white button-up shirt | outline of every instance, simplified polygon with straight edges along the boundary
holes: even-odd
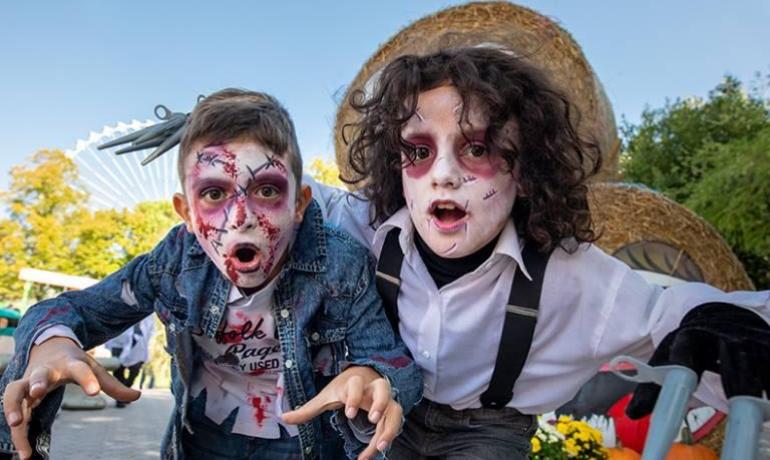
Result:
[[[622,262],[606,254],[594,245],[584,244],[572,255],[558,247],[551,255],[544,277],[538,318],[531,349],[508,406],[530,414],[549,412],[569,401],[603,364],[623,353],[646,361],[666,334],[677,327],[685,313],[694,307],[707,302],[726,302],[755,310],[767,320],[770,316],[770,292],[724,292],[702,283],[686,283],[665,289],[651,284]],[[407,209],[403,208],[376,229],[371,226],[369,203],[340,190],[317,184],[306,176],[304,181],[313,187],[313,197],[321,204],[327,221],[349,232],[379,256],[387,232],[393,228],[400,228],[399,244],[404,253],[398,302],[400,334],[423,372],[425,398],[460,409],[481,407],[480,396],[488,387],[496,360],[510,289],[516,269],[521,269],[529,277],[522,262],[520,243],[512,221],[506,225],[490,258],[475,270],[438,289],[428,272],[413,242],[414,229]],[[700,400],[721,410],[727,409],[717,375],[707,373],[696,395]]]

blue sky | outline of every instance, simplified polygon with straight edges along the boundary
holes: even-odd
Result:
[[[412,21],[458,2],[428,0],[276,2],[182,2],[117,1],[17,2],[0,3],[0,146],[0,190],[8,186],[8,170],[40,148],[70,148],[92,131],[117,122],[151,118],[152,107],[160,102],[178,111],[190,111],[196,97],[230,85],[262,90],[278,96],[294,117],[304,158],[333,156],[332,132],[338,97],[376,47]],[[660,107],[668,97],[705,96],[727,72],[749,82],[757,71],[770,74],[770,2],[763,0],[727,1],[600,1],[534,0],[521,3],[557,20],[576,38],[604,85],[619,121],[622,115],[635,122],[645,106]]]

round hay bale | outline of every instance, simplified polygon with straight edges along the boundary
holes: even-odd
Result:
[[[335,128],[335,146],[337,162],[344,177],[352,174],[347,164],[347,147],[343,138],[343,127],[358,120],[358,114],[349,106],[348,99],[356,89],[370,89],[381,69],[396,57],[407,54],[428,54],[445,48],[486,45],[506,49],[544,70],[554,83],[577,107],[580,114],[579,134],[597,143],[603,155],[603,168],[596,180],[612,181],[617,178],[617,163],[620,144],[612,108],[602,86],[575,40],[563,29],[552,20],[530,9],[505,2],[480,2],[449,8],[421,19],[406,27],[381,46],[363,66],[348,89],[337,113]],[[348,128],[345,134],[349,139],[351,132]]]
[[[595,183],[590,186],[589,203],[595,228],[601,235],[596,244],[606,252],[623,260],[635,269],[688,281],[702,281],[727,291],[755,289],[742,265],[725,241],[711,225],[686,208],[656,192],[641,186],[618,183]]]

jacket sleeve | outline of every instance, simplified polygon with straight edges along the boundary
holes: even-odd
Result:
[[[153,312],[154,300],[158,287],[154,276],[163,265],[171,252],[169,245],[175,243],[177,229],[174,229],[152,252],[137,257],[125,266],[93,286],[82,290],[66,292],[54,298],[43,301],[31,307],[21,319],[15,333],[15,351],[0,381],[0,393],[4,393],[8,382],[22,378],[26,369],[29,353],[36,337],[54,325],[72,330],[85,349],[90,349],[116,336],[132,325]],[[50,428],[62,398],[64,387],[51,393],[33,412],[32,432],[38,432],[43,438],[50,437]],[[0,452],[14,452],[10,439],[10,431],[4,416],[0,412]],[[33,446],[47,443],[36,439],[31,439]]]
[[[422,378],[418,368],[412,359],[407,348],[400,338],[395,335],[384,311],[383,305],[374,281],[374,259],[369,257],[359,278],[357,291],[349,313],[346,342],[348,349],[348,360],[350,364],[371,367],[390,381],[394,394],[394,398],[401,404],[405,414],[418,402],[422,394]]]
[[[421,374],[401,339],[394,334],[391,326],[385,315],[383,305],[374,281],[374,260],[370,255],[366,255],[360,274],[354,279],[358,280],[348,315],[346,335],[346,366],[364,366],[372,368],[389,381],[393,398],[400,404],[405,415],[416,405],[422,396],[423,383]],[[355,458],[364,448],[370,439],[373,432],[373,425],[367,430],[368,421],[363,422],[364,427],[357,426],[346,418],[344,412],[341,408],[332,415],[332,424],[341,434],[345,442],[345,450],[348,458]],[[377,458],[385,458],[381,453]]]

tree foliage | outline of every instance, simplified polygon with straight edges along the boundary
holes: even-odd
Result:
[[[344,187],[345,185],[339,178],[340,174],[336,164],[332,161],[324,160],[320,158],[315,158],[311,163],[308,169],[308,171],[315,180],[323,184],[340,187]]]
[[[706,146],[699,152],[699,159],[709,165],[707,172],[693,187],[685,204],[714,225],[731,245],[753,278],[757,287],[770,287],[770,125],[751,138],[744,138],[721,144],[713,143]]]
[[[18,278],[20,268],[29,267],[75,275],[101,278],[118,269],[138,255],[151,249],[176,221],[171,205],[166,202],[142,203],[132,210],[91,210],[86,206],[87,194],[79,185],[77,168],[74,162],[60,150],[42,150],[35,153],[27,163],[11,168],[10,190],[0,193],[0,197],[7,207],[9,218],[0,219],[0,248],[2,260],[0,267],[0,300],[13,301],[22,298],[23,284]],[[44,295],[43,286],[36,286],[31,294],[34,299]]]
[[[626,123],[622,130],[626,142],[621,164],[624,177],[627,181],[644,183],[688,207],[715,226],[740,258],[758,288],[770,286],[770,161],[770,101],[759,86],[747,92],[737,78],[727,77],[704,100],[696,98],[679,99],[658,109],[645,109],[639,126]]]

